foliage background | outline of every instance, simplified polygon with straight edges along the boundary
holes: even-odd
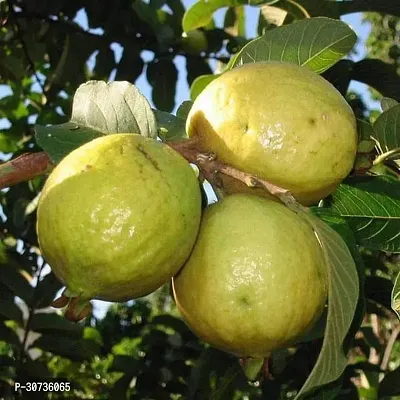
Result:
[[[149,297],[124,304],[113,304],[101,317],[92,315],[79,324],[73,324],[62,317],[50,304],[61,287],[40,255],[35,232],[35,209],[44,177],[40,177],[1,191],[0,257],[0,397],[6,399],[14,398],[14,381],[53,379],[73,382],[74,392],[52,394],[47,398],[94,399],[248,399],[292,399],[304,382],[314,363],[321,344],[321,339],[299,345],[297,351],[287,350],[277,352],[270,363],[275,379],[248,382],[235,358],[211,348],[197,339],[182,322],[171,299],[168,285]],[[127,80],[140,86],[146,81],[150,84],[152,105],[164,111],[175,111],[179,103],[175,100],[185,92],[183,80],[190,86],[198,76],[214,72],[250,38],[243,35],[243,7],[233,7],[218,12],[220,25],[209,24],[205,32],[209,45],[202,54],[189,54],[181,44],[181,24],[185,9],[180,0],[142,2],[138,1],[116,0],[111,7],[107,1],[52,1],[16,0],[0,2],[0,78],[10,90],[0,100],[0,117],[8,121],[0,133],[0,150],[4,161],[28,151],[41,151],[34,139],[33,124],[56,124],[66,122],[70,113],[72,96],[79,85],[88,80]],[[400,328],[397,318],[391,309],[391,291],[400,266],[398,255],[378,250],[361,250],[367,276],[365,282],[366,313],[350,350],[349,365],[342,379],[334,384],[334,398],[351,399],[373,399],[399,396],[400,346],[396,341]],[[373,26],[367,42],[367,56],[380,59],[386,64],[379,64],[383,77],[374,71],[360,72],[358,78],[379,90],[372,92],[376,99],[383,95],[399,99],[400,95],[398,74],[400,58],[400,24],[398,16],[373,13],[363,15]],[[377,105],[350,91],[347,96],[358,117],[370,122],[378,116]],[[83,8],[87,17],[89,29],[84,29],[73,21],[77,14]],[[43,398],[44,394],[24,393],[19,398]],[[259,27],[272,28],[271,22],[262,20]],[[179,77],[176,62],[186,73],[186,77]],[[312,8],[319,2],[310,0],[302,2]],[[116,60],[112,48],[117,48],[122,57]],[[325,15],[323,6],[316,15]]]

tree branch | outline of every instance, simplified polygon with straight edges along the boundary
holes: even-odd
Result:
[[[40,152],[36,153],[26,153],[12,160],[0,165],[0,189],[14,185],[18,183],[30,180],[51,170],[53,166],[49,156],[44,152]]]
[[[219,174],[224,174],[240,181],[250,187],[258,187],[263,188],[273,195],[279,198],[286,204],[297,202],[292,195],[286,190],[256,176],[246,173],[219,161],[214,154],[205,152],[199,148],[198,143],[193,139],[180,141],[167,143],[167,145],[179,153],[189,162],[197,165],[206,179],[215,186],[220,187],[220,183]],[[32,179],[52,170],[53,165],[48,155],[44,152],[26,153],[15,159],[0,165],[0,189],[25,181]]]
[[[256,176],[239,170],[227,164],[220,162],[213,153],[204,153],[199,147],[194,139],[182,141],[166,143],[172,148],[183,156],[188,161],[198,166],[206,179],[215,186],[220,187],[220,181],[218,178],[218,174],[223,174],[240,181],[250,187],[257,187],[265,189],[270,193],[282,200],[285,204],[296,203],[295,199],[288,190],[284,189]]]

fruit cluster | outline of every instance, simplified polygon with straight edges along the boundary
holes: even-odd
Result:
[[[59,279],[66,285],[69,298],[87,301],[94,298],[112,301],[122,301],[147,295],[171,280],[177,306],[188,325],[199,337],[218,348],[239,356],[264,357],[274,350],[290,345],[311,329],[320,316],[327,300],[328,274],[320,244],[312,228],[296,213],[261,189],[248,188],[231,178],[223,180],[226,197],[202,211],[200,184],[193,168],[180,154],[164,143],[135,134],[111,134],[94,140],[73,151],[60,162],[46,182],[39,202],[37,230],[42,253]],[[310,205],[330,194],[352,169],[357,145],[357,135],[354,115],[344,99],[332,85],[306,68],[286,63],[270,62],[244,65],[225,73],[209,85],[196,100],[187,118],[187,132],[204,150],[214,152],[219,160],[233,167],[266,180],[291,192],[300,203]]]

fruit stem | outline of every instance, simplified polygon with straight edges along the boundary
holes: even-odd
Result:
[[[239,362],[248,380],[252,381],[256,381],[260,377],[262,373],[266,373],[265,374],[268,379],[270,375],[268,364],[269,357],[263,358],[252,358],[239,358]]]

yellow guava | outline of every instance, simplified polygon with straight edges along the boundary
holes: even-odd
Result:
[[[190,55],[198,55],[207,49],[208,44],[206,36],[203,31],[197,30],[191,30],[182,34],[182,47],[185,52]]]
[[[220,160],[246,172],[256,175],[290,191],[302,203],[306,205],[312,204],[332,193],[340,182],[348,175],[354,163],[358,142],[355,117],[349,105],[341,95],[329,82],[307,68],[284,62],[260,62],[237,67],[223,74],[208,85],[196,99],[187,119],[187,130],[189,137],[197,137],[204,150],[214,152]]]
[[[327,299],[328,281],[327,268],[319,242],[311,227],[298,215],[282,204],[257,196],[245,194],[234,194],[207,208],[204,213],[197,241],[188,262],[173,279],[173,291],[177,306],[188,326],[203,340],[220,349],[241,357],[264,357],[274,350],[288,346],[308,331],[319,318]]]
[[[58,164],[46,182],[40,198],[38,208],[37,230],[41,252],[56,275],[67,287],[71,293],[84,299],[94,298],[111,301],[122,301],[143,296],[155,290],[171,278],[187,259],[194,244],[200,223],[201,211],[201,195],[195,172],[183,157],[163,143],[134,134],[113,134],[93,140],[73,151]]]

